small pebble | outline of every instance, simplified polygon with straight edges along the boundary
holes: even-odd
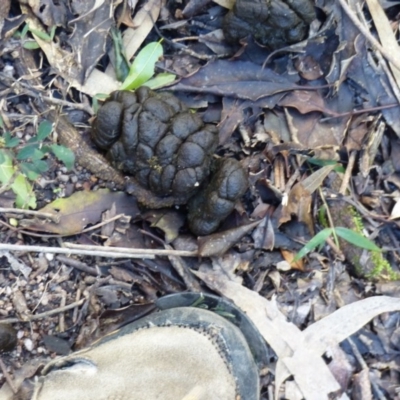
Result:
[[[60,174],[58,177],[58,179],[62,182],[68,182],[69,178],[69,175]]]
[[[52,261],[54,258],[54,254],[52,253],[45,253],[45,257],[48,261]]]
[[[12,65],[6,64],[3,69],[3,71],[4,75],[5,75],[10,78],[13,78],[14,72],[14,67]]]
[[[28,339],[25,339],[23,343],[26,350],[30,352],[32,351],[34,347],[33,342],[31,339],[27,338]]]

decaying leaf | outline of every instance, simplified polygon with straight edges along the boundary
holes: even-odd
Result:
[[[29,220],[28,219],[21,221],[21,225],[26,229],[37,231],[49,232],[62,235],[71,235],[79,233],[89,224],[93,224],[99,222],[104,211],[111,208],[115,202],[115,209],[117,214],[125,214],[134,217],[139,214],[139,210],[135,198],[124,193],[120,192],[111,192],[107,189],[99,189],[101,190],[91,192],[83,191],[77,192],[68,198],[57,199],[40,210],[42,212],[52,214],[58,219],[58,223],[53,222],[36,218]]]
[[[18,274],[21,273],[27,279],[32,271],[32,268],[27,265],[19,260],[9,252],[7,251],[0,251],[0,257],[5,257],[7,260],[11,268],[14,272]]]
[[[184,215],[175,210],[169,209],[162,209],[160,210],[152,210],[144,214],[143,218],[151,222],[151,226],[161,229],[165,234],[165,239],[166,243],[170,243],[178,237],[179,233],[179,229],[184,225],[185,219]]]
[[[60,44],[53,41],[47,41],[42,39],[33,33],[34,38],[44,53],[49,63],[70,85],[87,94],[94,96],[100,93],[109,93],[114,90],[118,89],[120,85],[115,78],[104,73],[99,70],[95,69],[87,76],[76,61],[73,54],[63,49]],[[21,4],[21,8],[27,16],[26,21],[33,31],[44,32],[43,28],[37,18],[29,12],[28,8]],[[82,82],[83,76],[87,77],[86,82]]]
[[[296,74],[292,75],[280,75],[269,69],[264,69],[259,65],[245,61],[237,61],[233,62],[224,60],[218,60],[209,63],[191,76],[184,78],[177,84],[172,87],[173,90],[179,90],[196,92],[201,93],[208,93],[255,101],[261,98],[271,96],[292,89],[300,88],[296,84],[298,77]]]
[[[297,216],[298,221],[303,222],[307,225],[309,231],[313,236],[314,232],[314,225],[310,211],[312,197],[311,199],[311,194],[320,187],[323,181],[333,169],[335,165],[328,165],[318,170],[302,181],[298,183],[291,189],[287,203],[282,210],[282,214],[280,218],[280,224],[290,221],[293,214]]]
[[[2,35],[2,30],[4,25],[4,21],[6,17],[7,18],[10,8],[11,2],[11,0],[4,0],[0,5],[0,39]]]
[[[400,62],[399,52],[400,50],[397,40],[389,20],[378,0],[366,0],[367,4],[379,36],[381,42],[384,48],[394,57]],[[391,71],[396,81],[398,88],[400,85],[400,72],[394,65],[390,64]]]

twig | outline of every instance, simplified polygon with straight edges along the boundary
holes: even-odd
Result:
[[[59,332],[64,332],[65,330],[65,316],[64,312],[61,312],[59,315]],[[61,293],[61,303],[60,301],[61,308],[66,306],[66,304],[67,294],[65,290],[62,290]]]
[[[91,226],[88,228],[83,229],[80,233],[85,233],[94,230],[107,224],[114,221],[126,216],[126,214],[122,213],[115,216],[105,220],[95,225]]]
[[[133,254],[161,256],[170,256],[193,257],[197,257],[199,252],[195,251],[189,251],[169,249],[166,250],[162,249],[130,249],[122,247],[111,247],[106,249],[108,250],[106,251],[118,254]],[[79,249],[94,250],[99,249],[99,246],[87,245],[81,245],[68,242],[64,244],[66,248],[75,249]],[[1,251],[1,244],[0,249]]]
[[[13,393],[15,394],[17,393],[17,389],[9,373],[8,372],[6,367],[1,357],[0,358],[0,369],[1,369],[4,376]]]
[[[74,109],[80,110],[86,112],[91,116],[95,115],[93,110],[89,105],[85,104],[77,103],[73,103],[65,100],[49,97],[42,95],[41,97],[43,101],[44,101],[49,104],[64,106],[69,108]],[[31,96],[35,93],[29,93],[30,91],[29,90],[27,94]]]
[[[68,254],[85,255],[103,257],[118,258],[122,257],[131,258],[147,258],[153,259],[158,252],[165,252],[165,250],[155,250],[149,251],[149,250],[125,249],[125,253],[121,253],[115,252],[110,249],[106,250],[87,250],[83,249],[79,250],[77,249],[56,247],[36,246],[22,245],[4,244],[0,244],[0,250],[13,251],[33,252],[42,253]],[[103,247],[97,246],[93,246],[91,247],[100,249]],[[160,255],[169,255],[167,254],[157,254]]]
[[[349,182],[352,175],[352,173],[356,158],[356,151],[351,151],[350,155],[346,170],[340,187],[339,193],[343,195],[345,195],[348,188]]]
[[[79,309],[80,308],[77,307],[73,310],[72,321],[74,325],[76,323]],[[75,300],[76,302],[80,300],[82,292],[81,288],[79,286],[76,292],[76,296]]]
[[[22,209],[12,208],[8,208],[0,207],[0,212],[5,213],[11,213],[20,214],[31,215],[39,217],[47,218],[56,223],[59,223],[60,217],[56,215],[49,213],[42,212],[38,211]]]
[[[24,320],[17,318],[9,318],[2,320],[0,320],[1,323],[8,324],[27,322],[31,322],[32,321],[41,319],[52,316],[57,314],[62,313],[71,309],[82,305],[86,300],[85,298],[68,305],[51,310],[38,314],[27,316]]]
[[[73,267],[81,271],[93,276],[98,276],[102,274],[98,268],[88,266],[87,264],[77,260],[61,255],[60,255],[56,257],[57,260],[65,264]]]

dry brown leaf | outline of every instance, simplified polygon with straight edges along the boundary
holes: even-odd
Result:
[[[59,219],[58,223],[47,220],[42,220],[37,218],[22,220],[21,224],[24,228],[39,231],[51,232],[63,235],[71,235],[79,233],[89,224],[93,224],[99,222],[104,211],[111,208],[115,204],[116,213],[129,215],[133,217],[139,214],[139,210],[135,198],[122,192],[111,192],[107,189],[99,189],[101,190],[91,192],[85,191],[76,192],[71,196],[67,198],[57,199],[40,210],[41,212],[51,214],[55,216]]]
[[[158,18],[160,12],[161,6],[161,0],[148,0],[140,10],[136,14],[133,20],[133,23],[136,29],[129,28],[124,32],[123,37],[123,42],[126,55],[129,61],[136,53],[146,38],[153,27]]]
[[[395,204],[391,212],[390,219],[395,219],[400,218],[400,199],[397,199]]]
[[[76,77],[79,76],[79,70],[73,59],[73,55],[70,53],[63,50],[58,43],[43,40],[33,33],[32,33],[37,43],[45,54],[50,65],[72,86],[80,91],[89,95],[94,96],[100,93],[105,93],[107,94],[119,88],[120,84],[115,79],[96,69],[92,71],[83,86]],[[44,32],[41,25],[39,22],[33,15],[29,14],[29,10],[25,6],[21,5],[21,7],[28,15],[26,21],[29,26],[35,30]]]
[[[10,8],[11,3],[10,0],[3,0],[0,4],[0,39],[2,36],[2,29],[4,25],[4,21],[6,17],[7,18]]]
[[[27,279],[32,271],[32,268],[27,265],[19,260],[13,255],[10,252],[6,251],[0,251],[0,257],[4,257],[8,260],[9,265],[14,272],[18,274],[22,274]]]
[[[240,226],[235,228],[205,236],[199,237],[198,242],[199,247],[198,254],[201,257],[205,257],[218,256],[223,255],[226,251],[237,243],[242,237],[248,233],[262,221],[256,221],[249,224]]]
[[[400,48],[398,44],[394,33],[391,27],[390,22],[385,12],[380,4],[378,0],[366,0],[367,4],[379,36],[382,45],[398,62],[400,65]],[[399,88],[400,86],[400,71],[393,65],[389,62],[391,70],[396,81]]]
[[[162,209],[158,210],[151,210],[142,215],[145,220],[151,222],[151,226],[161,229],[165,234],[165,242],[170,243],[174,241],[179,235],[180,228],[184,225],[185,221],[184,215],[176,210],[170,209]]]
[[[293,260],[294,260],[295,255],[293,252],[282,249],[281,248],[281,253],[284,259],[290,264],[292,269],[296,269],[302,271],[304,271],[304,263],[303,259],[298,260],[294,262]]]
[[[296,184],[290,191],[287,203],[283,208],[279,223],[282,224],[291,220],[292,214],[296,215],[299,222],[304,222],[307,226],[309,231],[313,236],[314,232],[314,225],[311,212],[310,211],[312,197],[311,196],[322,184],[327,175],[332,171],[335,166],[333,165],[329,165],[321,168],[302,181]]]

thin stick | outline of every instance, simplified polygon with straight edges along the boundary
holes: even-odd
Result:
[[[6,366],[0,356],[0,369],[1,369],[4,376],[13,393],[15,394],[17,393],[17,389],[15,386],[14,382],[11,377],[7,370]]]
[[[60,218],[56,215],[50,213],[46,213],[32,210],[21,209],[13,208],[8,208],[0,207],[0,212],[7,213],[12,213],[30,215],[46,218],[50,219],[54,222],[58,223]]]
[[[165,252],[165,250],[158,250],[150,251],[146,249],[143,253],[142,250],[138,251],[137,249],[125,249],[125,253],[120,253],[107,250],[90,250],[80,249],[82,250],[75,249],[56,247],[36,246],[22,245],[4,244],[0,244],[0,251],[20,251],[27,252],[46,253],[84,255],[103,257],[118,258],[142,258],[153,259],[158,252]],[[93,246],[101,249],[103,247],[97,246]],[[167,254],[157,254],[160,255],[169,255]]]
[[[157,256],[170,256],[193,257],[199,256],[197,251],[170,250],[158,249],[134,249],[115,247],[111,247],[106,250],[98,250],[106,248],[100,246],[78,245],[70,243],[64,243],[65,247],[57,247],[35,246],[26,245],[4,244],[0,243],[0,251],[12,251],[35,252],[44,253],[67,254],[85,255],[94,256],[116,258],[142,258],[153,259]]]
[[[165,256],[172,256],[195,257],[199,256],[197,251],[189,251],[168,249],[164,250],[165,249],[130,249],[122,247],[110,247],[106,249],[108,252],[126,254],[130,253],[134,254],[138,253],[139,254]],[[81,245],[67,242],[64,243],[65,247],[72,249],[79,249],[94,250],[99,249],[100,246],[86,245]]]
[[[356,151],[351,151],[347,167],[340,187],[339,193],[343,195],[345,195],[347,191],[354,166],[356,159]]]
[[[0,320],[0,323],[8,324],[19,323],[23,323],[30,322],[36,320],[42,319],[48,317],[61,313],[82,305],[86,300],[85,298],[84,298],[80,300],[70,304],[63,307],[61,307],[51,310],[38,314],[26,316],[27,317],[23,320],[18,318],[10,318],[2,320]]]

